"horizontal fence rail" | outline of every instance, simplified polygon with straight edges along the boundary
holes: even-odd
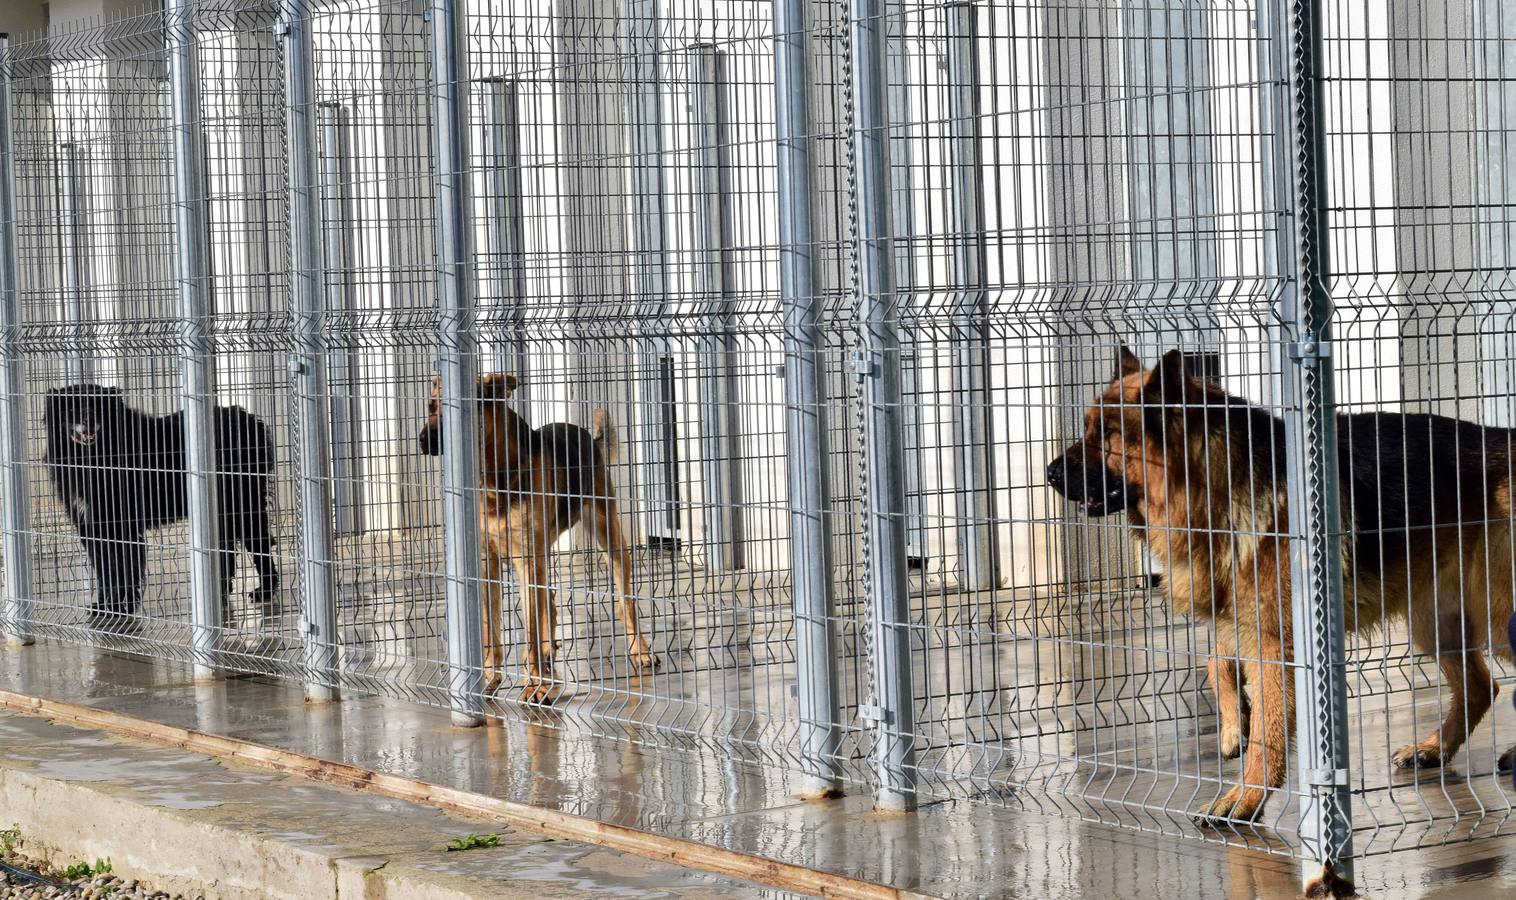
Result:
[[[867,791],[884,808],[963,799],[1299,856],[1315,882],[1343,891],[1360,856],[1512,833],[1514,719],[1494,695],[1510,675],[1516,418],[1512,207],[1516,179],[1509,0],[1471,0],[1454,15],[1414,2],[1324,13],[1321,3],[816,2],[559,4],[479,0],[184,3],[0,43],[0,501],[6,638],[64,640],[195,665],[198,677],[243,672],[301,681],[314,701],[370,692],[445,708],[463,725],[554,706],[556,726],[669,750],[720,755],[791,774],[805,797]]]

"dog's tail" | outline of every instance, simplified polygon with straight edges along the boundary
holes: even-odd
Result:
[[[619,453],[619,441],[618,434],[607,410],[602,407],[598,407],[592,412],[591,436],[605,463],[609,465],[615,463]]]

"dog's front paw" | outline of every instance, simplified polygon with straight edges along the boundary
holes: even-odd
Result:
[[[649,648],[638,651],[633,651],[629,655],[633,665],[645,671],[656,671],[661,668],[661,658]]]
[[[556,697],[553,687],[550,683],[533,679],[528,681],[523,689],[522,702],[529,705],[542,706],[549,706],[553,704]]]
[[[1234,759],[1240,757],[1242,750],[1242,739],[1240,725],[1222,726],[1219,735],[1219,751],[1222,758],[1227,759]]]
[[[1238,823],[1250,823],[1258,818],[1268,794],[1261,788],[1234,786],[1211,803],[1194,813],[1191,818],[1200,827],[1219,828]]]
[[[1497,762],[1497,769],[1500,774],[1510,774],[1516,767],[1516,746],[1513,746],[1500,755]]]
[[[1408,770],[1438,768],[1444,765],[1445,761],[1440,747],[1435,745],[1417,744],[1412,744],[1401,748],[1392,755],[1392,762],[1396,769]]]

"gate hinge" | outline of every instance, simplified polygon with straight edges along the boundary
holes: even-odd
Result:
[[[857,714],[859,719],[865,722],[888,725],[892,724],[892,717],[888,711],[877,705],[865,704],[858,707]]]
[[[845,366],[845,370],[859,379],[876,375],[878,370],[876,365],[870,354],[860,351],[851,354]]]
[[[1308,335],[1305,340],[1297,342],[1291,342],[1286,345],[1286,351],[1288,356],[1302,365],[1314,368],[1320,361],[1331,357],[1331,343]]]

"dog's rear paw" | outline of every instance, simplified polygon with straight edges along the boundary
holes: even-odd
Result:
[[[1516,767],[1516,746],[1513,746],[1500,755],[1497,761],[1497,769],[1500,774],[1510,774]]]
[[[658,671],[661,667],[661,658],[651,650],[635,651],[628,655],[633,665],[645,671]]]
[[[1257,819],[1267,797],[1266,791],[1256,788],[1244,788],[1240,786],[1235,786],[1208,805],[1192,814],[1192,819],[1197,826],[1208,828],[1222,828],[1239,823],[1251,823]]]
[[[1440,768],[1444,765],[1445,761],[1440,748],[1417,744],[1412,744],[1401,748],[1392,755],[1392,763],[1395,768],[1405,770]]]

